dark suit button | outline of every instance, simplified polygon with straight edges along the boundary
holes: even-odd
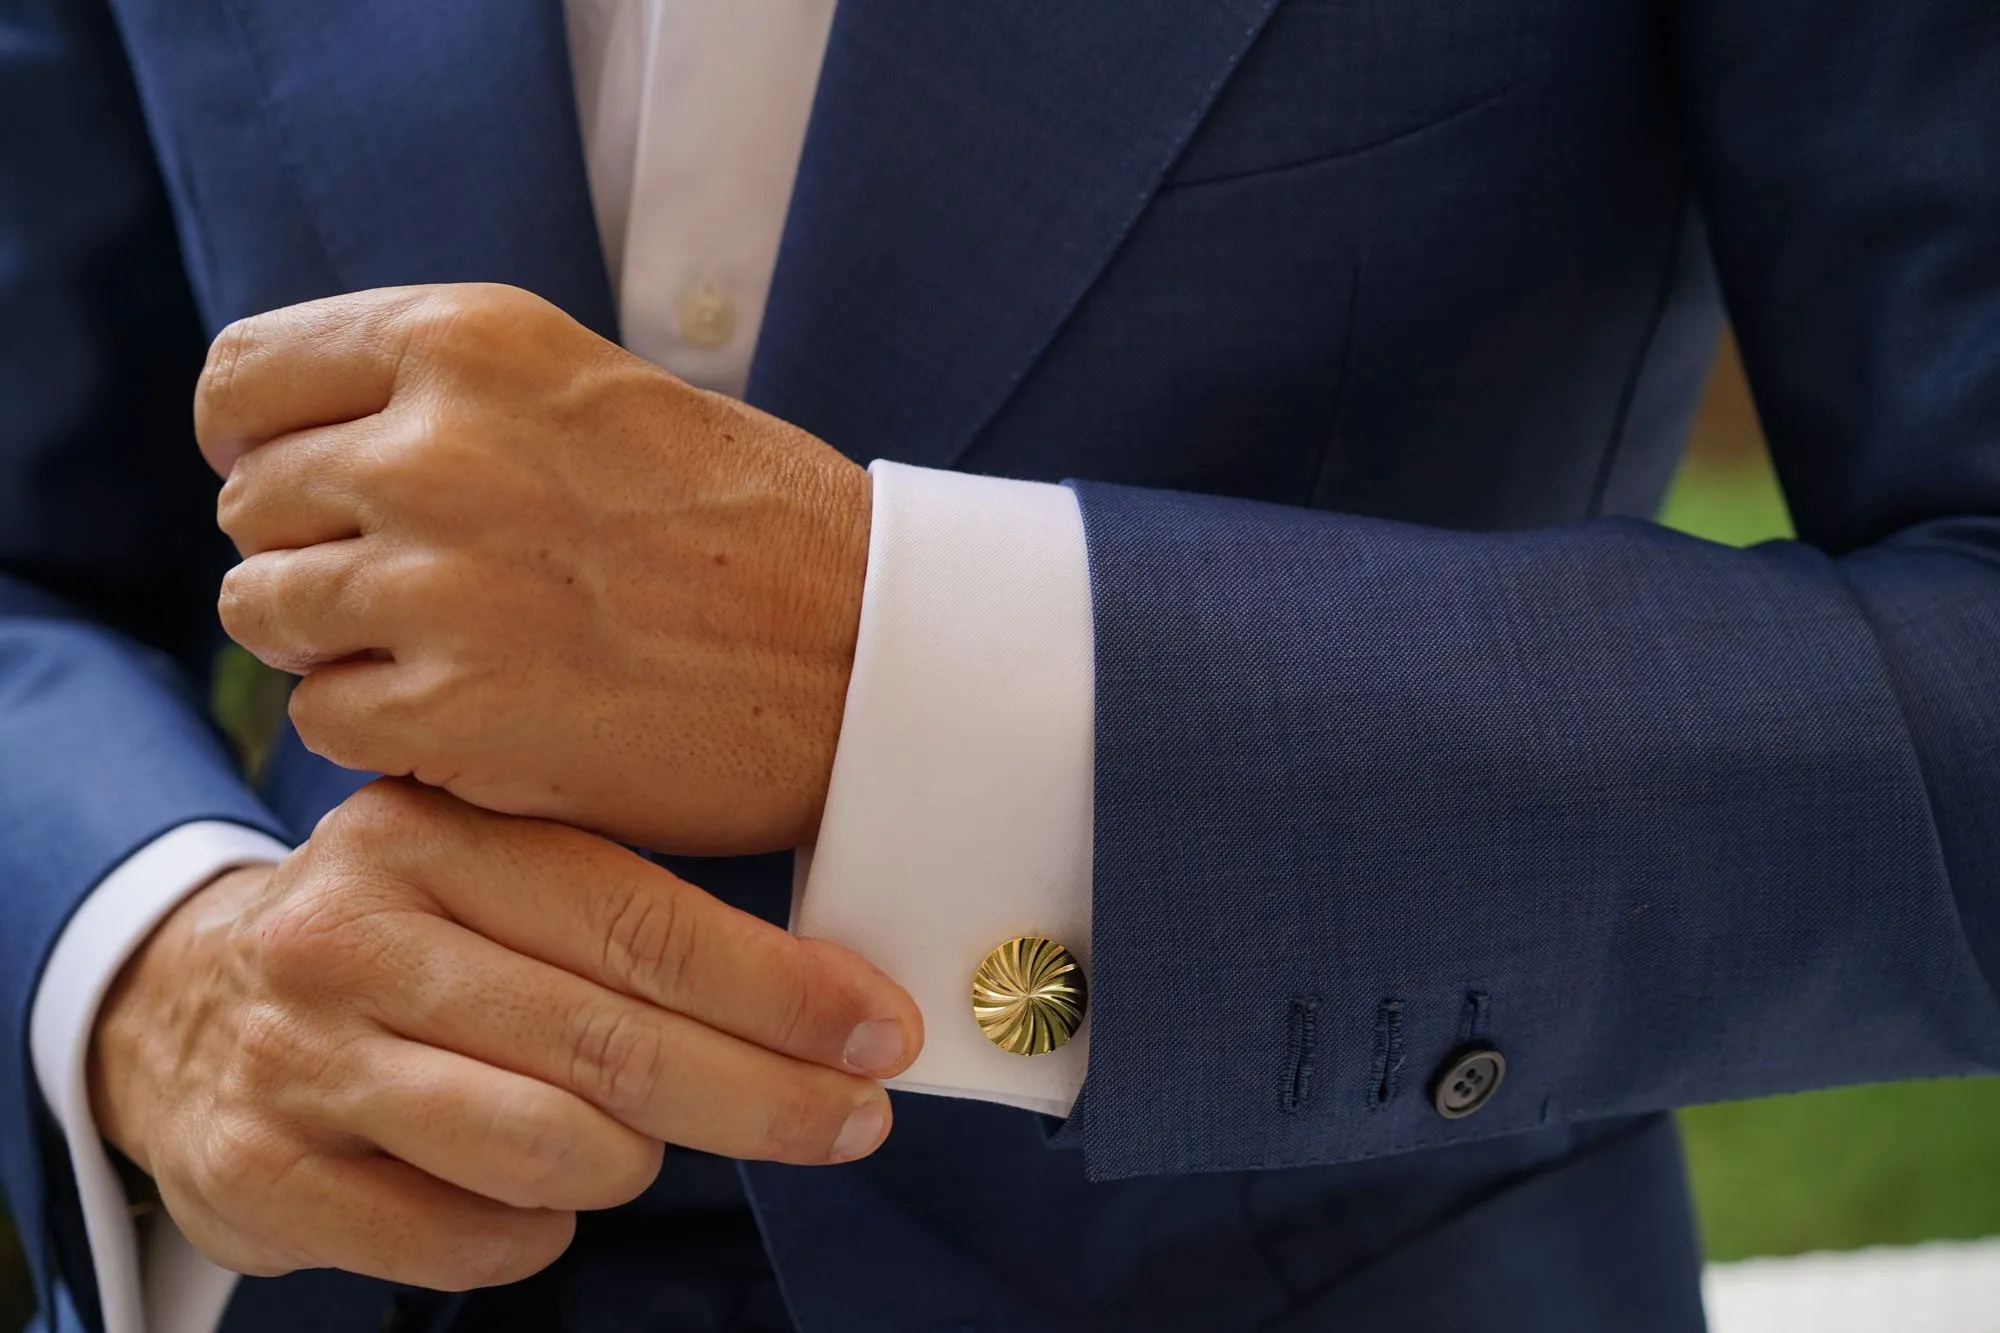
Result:
[[[1431,1089],[1433,1104],[1439,1114],[1448,1119],[1458,1119],[1471,1115],[1487,1104],[1504,1080],[1506,1064],[1503,1056],[1490,1046],[1474,1046],[1460,1050],[1440,1066]]]

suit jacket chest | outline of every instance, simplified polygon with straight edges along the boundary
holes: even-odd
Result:
[[[748,396],[857,457],[1220,491],[1475,525],[1545,521],[1583,510],[1679,217],[1656,38],[1639,5],[1576,6],[1549,0],[1006,0],[960,7],[915,0],[845,0],[837,10]],[[116,0],[176,210],[186,261],[209,323],[336,291],[405,283],[488,280],[534,289],[609,337],[617,326],[585,181],[560,0],[328,0]]]

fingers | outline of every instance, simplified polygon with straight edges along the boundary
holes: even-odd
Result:
[[[567,1211],[517,1208],[459,1189],[394,1158],[307,1151],[268,1189],[233,1194],[234,1208],[222,1218],[229,1236],[210,1249],[220,1261],[248,1272],[275,1273],[306,1267],[327,1267],[429,1289],[455,1291],[515,1282],[543,1269],[561,1255],[574,1236],[575,1216]]]
[[[302,742],[315,753],[345,768],[396,776],[415,775],[422,781],[439,787],[449,784],[452,774],[419,769],[412,758],[432,752],[419,703],[420,673],[409,664],[392,660],[369,659],[320,663],[293,688],[287,710]]]
[[[268,665],[300,674],[317,665],[377,650],[387,657],[393,648],[394,596],[399,584],[396,570],[383,568],[376,547],[366,538],[350,538],[297,549],[270,550],[251,556],[226,574],[217,602],[223,628],[237,642]]]
[[[458,925],[436,918],[413,921],[394,947],[413,961],[388,969],[397,981],[371,998],[371,1018],[411,1041],[452,1050],[580,1097],[647,1137],[732,1157],[810,1165],[850,1160],[874,1151],[890,1128],[887,1097],[873,1081],[773,1053],[678,1014],[632,999],[480,938]],[[526,1199],[546,1176],[529,1157],[527,1180],[508,1183],[504,1199]],[[445,1177],[491,1195],[493,1182],[475,1186],[466,1174]]]
[[[568,1091],[450,1050],[382,1036],[362,1042],[346,1096],[316,1101],[314,1109],[324,1127],[364,1138],[385,1152],[449,1184],[518,1208],[567,1211],[612,1208],[639,1196],[658,1174],[661,1142],[630,1129]]]
[[[389,430],[378,419],[306,429],[278,438],[240,457],[218,492],[217,525],[231,538],[242,556],[269,550],[300,547],[357,536],[364,532],[363,467],[392,447]]]
[[[523,365],[507,355],[524,347],[544,349],[552,339],[574,338],[600,352],[604,345],[549,302],[516,287],[476,283],[377,289],[326,298],[243,319],[225,328],[212,344],[194,396],[195,430],[203,455],[217,474],[226,478],[244,455],[269,441],[310,428],[360,420],[382,411],[407,383],[467,380],[489,390],[549,372],[539,357]]]
[[[923,1044],[921,1012],[904,990],[858,955],[830,942],[803,940],[730,906],[611,842],[558,825],[493,815],[451,802],[478,857],[471,861],[440,861],[425,881],[464,925],[512,949],[786,1056],[880,1078],[896,1075],[913,1060]],[[507,888],[496,892],[495,870],[466,868],[480,860],[499,861]]]
[[[226,327],[213,342],[196,390],[194,412],[196,437],[206,460],[219,476],[227,477],[239,457],[268,440],[303,429],[353,420],[376,413],[388,404],[411,340],[424,332],[422,313],[433,289],[412,287],[374,290],[326,298],[243,319]]]

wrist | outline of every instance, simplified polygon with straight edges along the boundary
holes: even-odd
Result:
[[[805,788],[810,795],[793,831],[795,846],[812,841],[822,816],[840,735],[855,657],[865,590],[872,517],[872,482],[866,470],[843,459],[827,478],[821,548],[805,564],[818,581],[808,592],[822,628],[817,640],[822,650],[813,678],[813,694],[807,710]]]
[[[87,1054],[86,1082],[92,1116],[101,1136],[148,1176],[153,1174],[146,1131],[151,1115],[181,1046],[175,1036],[202,1007],[204,990],[198,979],[210,973],[203,941],[214,934],[217,924],[235,917],[237,901],[269,879],[273,866],[267,863],[231,869],[206,882],[164,918],[119,970],[98,1009]]]

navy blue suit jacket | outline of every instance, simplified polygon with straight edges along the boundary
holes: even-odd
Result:
[[[1003,1108],[904,1098],[885,1150],[842,1169],[746,1168],[771,1254],[804,1329],[1696,1329],[1695,1255],[1667,1108],[1711,1098],[2000,1067],[2000,94],[2000,8],[1969,0],[844,0],[835,23],[749,396],[854,456],[1077,482],[1091,549],[1098,679],[1093,1065],[1075,1113],[1059,1127]],[[0,0],[0,1028],[0,1162],[44,1300],[72,1327],[95,1307],[69,1176],[26,1067],[25,1016],[44,956],[74,906],[118,859],[179,822],[218,817],[295,833],[354,784],[287,741],[267,793],[251,795],[200,714],[222,550],[186,419],[205,338],[233,317],[347,289],[478,278],[532,288],[609,337],[617,331],[583,176],[557,0]],[[1801,540],[1729,551],[1651,525],[1728,297]],[[383,1287],[313,1275],[244,1284],[233,1328],[373,1327]],[[1505,1051],[1508,1081],[1476,1116],[1440,1119],[1425,1090],[1432,1069],[1470,1038]],[[769,860],[696,869],[719,892],[775,911],[779,882]]]

